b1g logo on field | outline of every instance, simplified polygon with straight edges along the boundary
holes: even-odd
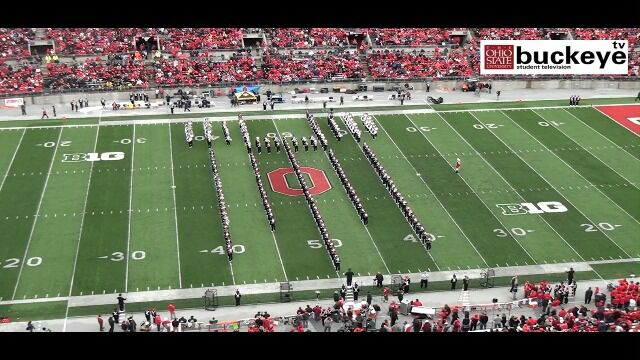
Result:
[[[292,168],[279,168],[268,173],[267,176],[271,185],[272,190],[277,193],[290,196],[299,196],[304,194],[302,189],[290,187],[285,177],[288,174],[293,174],[295,179],[295,174]],[[331,185],[328,180],[326,174],[322,170],[311,167],[300,167],[301,173],[308,175],[311,181],[309,191],[311,195],[315,195],[323,193],[331,189]]]
[[[75,162],[88,161],[92,162],[97,161],[110,161],[121,160],[125,158],[124,152],[105,152],[103,153],[81,153],[67,154],[63,154],[62,162]]]
[[[529,203],[500,204],[495,205],[502,210],[503,215],[515,215],[532,214],[555,213],[567,212],[568,210],[562,203],[554,201],[548,202],[538,202],[537,204]]]

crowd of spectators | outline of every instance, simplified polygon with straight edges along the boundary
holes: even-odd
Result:
[[[48,28],[46,32],[48,38],[53,40],[55,44],[56,53],[61,54],[86,55],[117,53],[136,51],[136,38],[138,37],[151,35],[155,33],[155,29],[129,28]]]
[[[166,39],[162,39],[160,44],[163,51],[175,54],[180,50],[203,50],[226,49],[239,49],[243,47],[243,32],[238,28],[173,28],[169,29],[163,29],[163,33],[167,34]]]
[[[374,44],[380,46],[416,46],[441,44],[450,40],[449,35],[449,30],[440,28],[377,28],[375,29],[369,29],[369,36]]]
[[[27,64],[15,66],[8,65],[1,60],[0,61],[0,95],[37,93],[43,91],[43,76],[38,67],[30,64]]]
[[[468,77],[478,72],[473,69],[469,60],[469,52],[465,49],[454,49],[446,51],[441,51],[437,47],[433,55],[428,55],[424,52],[416,53],[408,53],[402,50],[392,51],[374,51],[368,55],[368,62],[371,75],[374,79],[385,78],[407,79],[416,78],[438,78],[448,76],[461,76]]]
[[[234,82],[253,81],[257,79],[257,70],[254,59],[250,57],[235,57],[225,61],[213,61],[205,58],[185,59],[160,59],[155,62],[155,80],[158,85],[169,85],[167,86],[182,85],[209,84],[223,82]]]
[[[83,63],[79,62],[69,63],[50,63],[46,65],[48,72],[45,81],[45,87],[52,89],[61,89],[82,88],[91,85],[99,85],[107,88],[124,86],[129,87],[135,86],[149,89],[150,69],[144,66],[141,62],[131,61],[101,61],[100,58],[92,58],[87,60]]]
[[[434,316],[419,315],[412,311],[404,319],[400,319],[403,296],[409,293],[407,277],[403,281],[403,290],[397,291],[397,301],[393,300],[384,309],[378,302],[386,303],[392,290],[385,286],[382,299],[367,290],[366,299],[359,299],[360,288],[356,282],[353,287],[353,301],[348,300],[346,285],[333,293],[333,305],[328,306],[312,305],[301,306],[285,315],[270,315],[268,311],[259,311],[253,317],[241,320],[219,321],[215,317],[200,322],[193,314],[188,318],[184,315],[178,316],[175,305],[170,303],[165,314],[151,307],[144,310],[144,318],[138,326],[133,313],[126,317],[116,308],[107,320],[97,315],[98,330],[113,332],[116,327],[125,332],[143,331],[174,332],[189,330],[206,330],[218,332],[234,331],[261,332],[274,332],[280,327],[290,326],[288,332],[334,331],[343,332],[472,332],[476,331],[499,332],[640,332],[640,310],[636,307],[640,296],[640,283],[622,279],[609,285],[601,292],[596,288],[595,302],[591,304],[592,291],[590,286],[585,294],[584,304],[575,296],[572,304],[553,304],[539,315],[540,305],[535,303],[540,294],[550,294],[561,290],[564,282],[553,285],[547,281],[536,283],[527,281],[524,286],[525,298],[529,298],[529,315],[525,316],[519,307],[510,308],[509,315],[485,304],[465,308],[459,305],[436,307]],[[408,301],[411,308],[429,306],[416,298]],[[26,331],[35,331],[35,327],[30,321]],[[572,282],[574,272],[570,271],[567,283]],[[284,140],[284,147],[289,147]]]
[[[285,82],[309,79],[320,79],[327,80],[333,77],[352,78],[359,78],[364,76],[363,67],[359,60],[358,55],[347,52],[337,53],[332,53],[321,51],[306,57],[294,57],[293,52],[286,52],[268,51],[263,54],[263,63],[262,67],[264,74],[261,78],[276,82]]]
[[[277,48],[294,48],[298,49],[320,47],[340,47],[349,45],[348,33],[345,30],[337,28],[267,28],[266,33],[270,35],[272,45]]]
[[[30,28],[0,28],[0,56],[2,59],[11,58],[18,58],[30,56],[28,45],[29,41],[34,39],[36,33]]]
[[[611,39],[628,40],[630,49],[634,47],[639,34],[636,28],[576,28],[572,30],[577,40],[606,40]]]
[[[475,37],[479,40],[539,40],[544,38],[544,31],[540,28],[480,28],[475,31]]]
[[[243,32],[251,30],[237,28],[48,28],[45,35],[55,43],[55,53],[51,50],[43,60],[48,71],[43,75],[34,70],[38,66],[14,66],[17,70],[9,71],[6,65],[2,65],[2,94],[40,92],[44,88],[50,89],[148,87],[155,80],[156,84],[167,86],[259,81],[284,82],[308,80],[355,79],[365,77],[365,65],[356,51],[345,51],[339,47],[349,45],[349,33],[343,28],[292,28],[264,29],[271,40],[271,47],[263,47],[261,67],[257,65],[250,50],[243,48]],[[366,60],[370,75],[375,79],[436,79],[446,77],[469,77],[479,73],[479,41],[486,39],[514,39],[525,40],[544,39],[555,33],[566,33],[566,38],[583,39],[625,39],[629,41],[630,61],[628,76],[638,76],[640,61],[636,48],[640,34],[637,28],[586,28],[564,29],[534,28],[487,28],[469,29],[472,36],[466,43],[457,43],[463,37],[449,34],[454,29],[424,28],[375,28],[363,30],[376,46],[392,46],[433,47],[433,52],[418,48],[414,52],[376,49],[368,54]],[[35,39],[35,31],[29,28],[0,28],[0,59],[29,58],[29,41]],[[86,61],[69,63],[65,56],[93,56]],[[235,54],[229,58],[210,52],[222,49],[234,50]],[[108,58],[105,62],[95,55]],[[161,49],[154,48],[158,40]],[[145,64],[152,57],[155,62]]]

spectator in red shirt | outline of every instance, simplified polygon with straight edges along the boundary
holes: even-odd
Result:
[[[168,306],[168,311],[170,315],[171,319],[177,319],[176,314],[175,315],[176,308],[174,304],[172,303],[171,302]]]

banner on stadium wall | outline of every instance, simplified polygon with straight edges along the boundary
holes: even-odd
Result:
[[[250,92],[255,94],[259,94],[260,88],[260,86],[256,86],[258,85],[254,86],[239,86],[235,87],[235,93],[244,92]]]
[[[628,75],[628,40],[481,40],[480,49],[480,73],[484,75],[500,74],[515,75],[541,75],[545,74],[588,75]]]
[[[3,100],[5,101],[5,106],[8,107],[18,107],[24,105],[24,99],[22,98],[11,98]]]

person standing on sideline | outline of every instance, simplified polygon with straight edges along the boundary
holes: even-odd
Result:
[[[513,299],[515,300],[518,286],[518,277],[516,274],[511,280],[511,286],[510,291],[513,295]]]
[[[369,305],[373,304],[372,303],[372,296],[371,292],[367,292],[367,295],[366,300]]]
[[[634,101],[640,101],[640,91],[637,96]]]
[[[469,282],[469,278],[466,274],[463,279],[463,291],[468,291]]]
[[[97,319],[97,321],[99,325],[99,331],[101,331],[101,333],[104,329],[104,321],[100,314],[98,314]]]
[[[354,273],[352,272],[351,268],[348,268],[348,270],[344,275],[346,276],[347,282],[347,286],[351,286]]]
[[[115,321],[113,317],[109,317],[108,320],[109,325],[110,327],[109,332],[113,332],[115,323]]]
[[[344,98],[342,95],[340,98],[340,104],[341,106],[344,105]],[[640,92],[638,96],[640,97]]]
[[[593,291],[591,287],[589,287],[585,292],[585,304],[590,304],[593,295]]]
[[[375,277],[376,283],[376,287],[382,288],[383,286],[383,275],[379,272],[378,272]]]
[[[168,306],[168,311],[170,314],[170,318],[172,319],[176,319],[177,317],[175,313],[176,309],[174,304],[172,303],[171,302]]]
[[[112,316],[114,320],[115,323],[119,323],[119,313],[118,308],[114,308],[114,311],[112,312]]]
[[[567,272],[566,270],[567,276],[567,283],[570,284],[573,282],[574,275],[575,271],[574,270],[571,266],[570,268]]]
[[[120,312],[124,312],[125,308],[125,302],[126,298],[123,297],[122,294],[119,294],[117,298],[118,302],[119,310]]]
[[[44,119],[46,116],[47,120],[49,117],[47,113],[45,108],[42,108],[42,115],[41,119]]]
[[[26,106],[27,105],[23,104],[19,107],[21,107],[21,111],[22,115],[27,115],[26,110]]]
[[[456,288],[457,278],[455,274],[455,272],[452,276],[451,281],[450,279],[451,285],[451,290],[455,290]]]
[[[424,286],[425,290],[428,286],[428,281],[429,275],[427,272],[423,272],[421,275],[421,279],[420,286],[422,289]]]
[[[235,300],[235,305],[238,306],[240,305],[241,296],[242,296],[239,290],[240,289],[236,289],[235,296],[234,294]]]
[[[498,91],[496,91],[497,99],[498,101],[501,94],[501,92],[499,89]]]
[[[55,117],[57,117],[57,115],[55,105],[52,105],[52,110],[54,118]]]
[[[383,302],[388,302],[388,298],[391,291],[391,289],[387,287],[386,286],[383,290]]]
[[[426,92],[429,93],[430,91],[430,85],[428,82],[426,85]]]
[[[354,301],[356,301],[358,300],[359,290],[360,292],[357,282],[354,284],[353,293],[354,297]]]

